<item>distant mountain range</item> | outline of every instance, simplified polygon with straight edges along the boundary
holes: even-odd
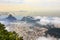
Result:
[[[60,24],[60,18],[58,17],[46,17],[36,16],[30,17],[32,16],[23,16],[22,18],[18,17],[21,19],[18,19],[14,16],[10,14],[11,15],[6,16],[8,17],[2,18],[0,16],[0,20],[1,24],[2,22],[7,24],[8,22],[8,25],[11,21],[12,23],[17,21],[18,23],[18,21],[21,22],[23,21],[24,22],[31,24],[35,26],[45,25],[50,24]]]

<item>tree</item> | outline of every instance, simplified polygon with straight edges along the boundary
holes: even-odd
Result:
[[[6,30],[5,29],[4,25],[0,23],[0,40],[23,40],[23,37],[19,37],[18,34],[17,34],[14,32],[9,32]]]

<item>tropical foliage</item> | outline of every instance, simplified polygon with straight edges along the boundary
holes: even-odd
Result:
[[[0,40],[23,40],[23,37],[19,37],[15,32],[9,32],[6,30],[5,29],[4,25],[0,23]]]

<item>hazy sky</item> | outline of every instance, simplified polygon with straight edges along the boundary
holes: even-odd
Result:
[[[17,11],[21,10],[34,11],[44,11],[42,12],[47,11],[60,11],[60,0],[0,0],[0,11]]]

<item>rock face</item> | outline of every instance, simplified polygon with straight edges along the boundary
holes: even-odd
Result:
[[[6,19],[11,22],[17,20],[17,19],[10,14]]]

